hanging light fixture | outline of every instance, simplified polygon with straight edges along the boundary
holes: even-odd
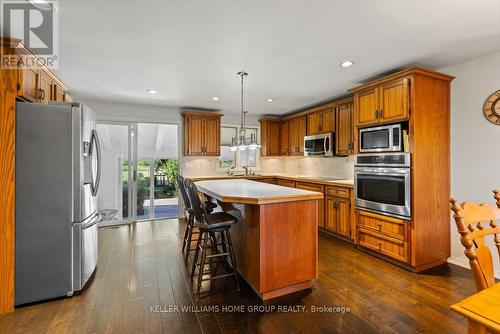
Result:
[[[242,151],[247,149],[254,150],[260,147],[257,143],[257,139],[255,134],[251,134],[250,138],[248,140],[245,136],[245,132],[246,114],[249,112],[244,110],[244,77],[248,76],[248,72],[241,71],[236,74],[241,77],[241,120],[240,127],[238,133],[239,137],[233,137],[232,140],[231,151],[235,151],[238,150]]]

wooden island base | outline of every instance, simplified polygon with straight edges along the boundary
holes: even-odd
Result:
[[[317,255],[318,235],[317,231],[318,213],[318,199],[258,205],[254,204],[236,204],[218,201],[224,211],[238,218],[238,223],[231,228],[231,232],[237,260],[238,269],[241,275],[259,296],[265,301],[299,291],[311,288],[313,279],[317,278]]]

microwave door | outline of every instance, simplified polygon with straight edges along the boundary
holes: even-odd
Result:
[[[371,152],[384,151],[389,149],[390,145],[389,138],[390,138],[388,129],[379,129],[381,130],[363,131],[361,135],[361,150],[365,152]]]

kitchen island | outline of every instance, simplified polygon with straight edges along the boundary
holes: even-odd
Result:
[[[199,181],[195,183],[199,191],[218,201],[224,211],[236,217],[239,221],[230,229],[236,254],[238,269],[241,275],[264,302],[268,300],[312,287],[312,280],[317,276],[318,218],[318,203],[324,197],[322,193],[286,187],[241,179],[221,180]]]

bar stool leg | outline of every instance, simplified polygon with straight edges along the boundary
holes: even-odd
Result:
[[[231,260],[233,267],[233,271],[235,279],[237,290],[238,291],[240,291],[238,276],[237,266],[232,242],[229,229],[227,230],[226,231],[226,235],[228,243]]]
[[[196,295],[198,295],[195,297],[199,298],[200,294],[200,290],[201,288],[204,271],[205,264],[206,258],[207,242],[209,237],[208,233],[204,233],[204,234],[201,259],[198,271],[197,293]]]
[[[191,218],[192,214],[188,214],[188,217],[186,226],[183,240],[182,253],[184,253],[186,247],[187,239],[188,241],[188,236],[190,228]]]
[[[194,215],[192,214],[190,214],[188,223],[188,227],[189,229],[186,244],[186,252],[185,257],[186,255],[186,261],[189,256],[189,254],[191,250],[192,237],[194,232]]]
[[[199,254],[200,246],[201,246],[201,242],[205,234],[204,232],[200,231],[196,245],[196,247],[192,265],[191,279],[193,279],[195,274],[197,262]]]

